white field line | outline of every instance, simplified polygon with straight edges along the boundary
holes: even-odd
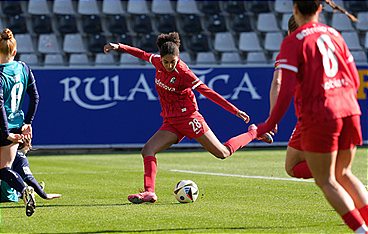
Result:
[[[254,179],[276,180],[280,181],[284,181],[303,182],[314,182],[314,180],[308,180],[293,178],[283,178],[277,177],[257,176],[252,176],[236,174],[217,173],[213,172],[201,172],[197,171],[183,170],[172,169],[169,171],[175,172],[192,174],[209,175],[214,176],[233,177],[243,178]]]

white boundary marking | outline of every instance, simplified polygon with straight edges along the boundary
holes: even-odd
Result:
[[[217,173],[213,172],[204,172],[185,170],[171,169],[170,171],[174,172],[185,173],[193,174],[208,175],[216,176],[231,177],[245,178],[254,179],[276,180],[280,181],[284,181],[303,182],[314,182],[314,179],[308,180],[293,178],[283,178],[277,177],[257,176],[252,176],[236,174]]]

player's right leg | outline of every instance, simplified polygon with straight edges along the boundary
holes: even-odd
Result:
[[[173,144],[178,143],[178,138],[177,134],[167,130],[162,130],[162,128],[156,132],[148,141],[143,148],[141,152],[143,158],[144,164],[144,191],[136,194],[132,194],[128,196],[128,200],[133,203],[136,204],[147,202],[153,203],[157,201],[157,197],[155,193],[155,182],[157,171],[157,163],[155,155],[159,152],[164,150],[168,148]]]

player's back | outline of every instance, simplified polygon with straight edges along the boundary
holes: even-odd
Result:
[[[356,78],[351,72],[347,64],[353,62],[351,54],[340,34],[335,29],[323,24],[314,22],[305,24],[299,28],[287,38],[283,44],[284,50],[281,54],[280,59],[284,59],[284,63],[295,67],[299,83],[296,94],[301,103],[301,113],[310,117],[318,119],[331,119],[344,117],[356,114],[360,114],[359,106],[356,100]],[[292,56],[286,55],[287,50]]]
[[[0,76],[2,87],[2,92],[4,100],[4,105],[6,113],[8,118],[9,128],[16,128],[20,127],[23,122],[24,118],[24,114],[21,108],[23,102],[23,98],[26,92],[27,87],[28,83],[28,73],[24,63],[16,61],[14,61],[4,64],[0,64]]]

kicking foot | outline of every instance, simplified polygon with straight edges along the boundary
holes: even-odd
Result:
[[[273,138],[271,134],[270,133],[266,133],[264,134],[260,137],[256,138],[258,140],[262,141],[266,143],[271,144],[273,143]],[[257,130],[257,126],[255,124],[251,124],[248,128],[248,131],[253,130]]]
[[[59,198],[63,195],[60,194],[47,194],[46,200],[50,200],[54,199]]]
[[[27,186],[24,191],[23,194],[23,199],[25,204],[26,210],[26,215],[28,216],[32,216],[35,210],[36,206],[35,195],[34,188],[30,186]]]
[[[155,193],[154,192],[150,192],[146,191],[147,192],[142,192],[137,194],[133,194],[128,196],[128,200],[132,203],[136,204],[140,204],[146,202],[148,202],[153,203],[157,201],[157,197]]]

